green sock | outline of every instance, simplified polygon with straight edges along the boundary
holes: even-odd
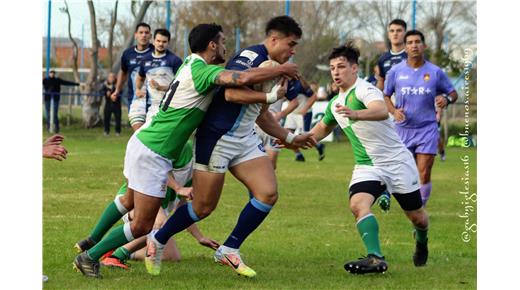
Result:
[[[124,246],[120,246],[122,247],[117,248],[112,255],[112,256],[117,258],[123,262],[130,258],[130,253],[128,249],[127,250]]]
[[[423,229],[415,228],[415,238],[417,242],[422,243],[426,243],[428,239],[427,235],[428,231],[428,229]]]
[[[130,225],[128,222],[127,224],[121,225],[116,227],[111,231],[107,235],[107,236],[98,243],[92,248],[87,251],[88,256],[94,260],[99,260],[103,254],[111,250],[119,247],[133,240],[134,240],[130,229]]]
[[[370,214],[363,217],[357,224],[357,228],[360,235],[367,249],[368,254],[373,254],[377,256],[382,257],[383,256],[380,249],[380,245],[378,235],[378,224],[375,218],[372,214]]]
[[[106,233],[122,216],[128,212],[128,211],[120,202],[118,197],[108,205],[105,209],[97,223],[94,228],[90,234],[90,238],[96,242],[96,243],[100,241]],[[126,188],[126,184],[122,185]]]

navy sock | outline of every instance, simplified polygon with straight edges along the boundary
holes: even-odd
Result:
[[[247,204],[241,213],[239,217],[236,225],[234,229],[231,234],[223,245],[231,248],[238,249],[246,238],[260,225],[268,214],[272,207],[272,206],[259,201],[255,198],[252,198]]]
[[[155,235],[155,239],[160,243],[165,245],[170,237],[177,233],[182,231],[187,228],[195,222],[199,221],[200,219],[195,213],[192,208],[191,203],[187,203],[176,210],[174,214],[170,217],[162,227]]]

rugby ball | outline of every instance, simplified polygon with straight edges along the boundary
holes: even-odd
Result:
[[[255,84],[253,88],[257,91],[265,92],[266,93],[270,92],[273,87],[281,80],[281,77],[276,77],[276,78],[263,82],[265,83]],[[267,60],[263,62],[258,66],[259,68],[266,67],[275,67],[280,65],[279,63],[273,60]]]

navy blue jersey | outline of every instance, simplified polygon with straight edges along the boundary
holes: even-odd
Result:
[[[219,87],[208,109],[202,122],[197,129],[196,138],[196,157],[197,163],[207,164],[207,162],[216,142],[224,135],[240,138],[250,135],[254,129],[255,122],[260,113],[263,104],[240,104],[226,101],[224,95],[225,87]],[[251,68],[257,67],[269,58],[267,50],[263,44],[259,44],[244,49],[238,52],[234,57],[230,59],[226,66],[226,70],[244,71]]]
[[[286,96],[288,100],[291,100],[295,98],[300,94],[302,94],[306,96],[307,97],[311,97],[314,93],[310,87],[309,86],[306,90],[302,85],[301,81],[297,80],[289,81],[287,94]]]
[[[165,91],[158,90],[153,88],[149,85],[151,80],[153,80],[163,87],[168,87],[175,77],[176,73],[182,64],[182,60],[168,49],[165,53],[159,56],[155,56],[155,52],[142,58],[139,70],[139,75],[146,78],[147,106],[153,106],[158,107],[164,95]]]
[[[146,50],[138,51],[136,46],[132,46],[124,51],[121,57],[121,71],[128,73],[128,87],[127,96],[129,106],[133,99],[134,99],[135,85],[136,78],[139,70],[141,61],[143,58],[152,54],[154,50],[154,47],[151,43]]]
[[[391,68],[396,64],[400,63],[402,61],[407,59],[407,55],[404,49],[401,52],[395,53],[389,50],[380,57],[378,61],[379,73],[380,77],[385,78],[386,78],[386,75]]]

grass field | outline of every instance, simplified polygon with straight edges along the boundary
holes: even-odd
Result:
[[[411,257],[414,249],[411,226],[394,199],[390,213],[384,214],[374,207],[379,224],[382,249],[389,265],[389,271],[382,275],[353,276],[343,269],[343,263],[365,254],[365,249],[358,235],[353,218],[348,208],[347,188],[353,165],[352,150],[347,142],[327,144],[326,159],[318,163],[316,150],[305,151],[307,160],[304,164],[294,162],[292,152],[282,151],[277,172],[280,198],[264,223],[250,236],[240,250],[246,262],[259,273],[253,280],[236,276],[230,268],[217,266],[212,259],[213,251],[200,246],[187,232],[180,233],[176,238],[183,257],[179,263],[164,263],[161,275],[156,278],[147,274],[142,262],[131,262],[131,269],[127,271],[102,268],[103,280],[88,279],[71,269],[75,254],[72,249],[75,242],[87,236],[106,204],[112,200],[121,182],[124,151],[130,132],[127,127],[121,137],[103,137],[101,128],[92,129],[64,128],[62,134],[66,136],[65,145],[69,151],[68,159],[63,162],[43,160],[43,271],[50,279],[44,285],[44,289],[471,289],[476,288],[476,234],[471,234],[469,243],[461,241],[466,219],[460,217],[464,212],[464,196],[458,192],[465,190],[461,177],[465,175],[464,163],[459,159],[466,155],[470,158],[470,189],[476,193],[476,149],[448,148],[448,160],[442,163],[437,158],[433,173],[433,193],[427,208],[430,214],[430,258],[426,267],[414,268]],[[198,224],[204,234],[223,242],[234,226],[239,213],[247,201],[247,191],[228,173],[220,204],[211,216]],[[476,210],[469,215],[470,223],[476,222]]]

